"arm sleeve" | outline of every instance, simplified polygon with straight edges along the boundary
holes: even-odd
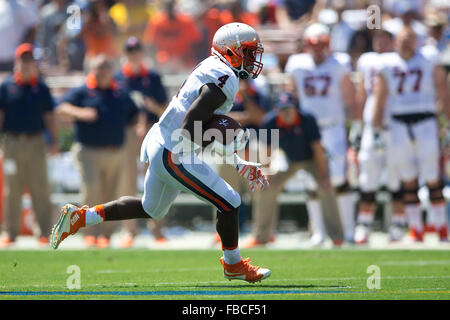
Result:
[[[295,68],[295,55],[291,55],[288,59],[288,60],[285,66],[285,73],[292,74]]]
[[[43,97],[42,106],[44,111],[47,112],[53,111],[55,107],[55,103],[53,98],[49,89],[46,85],[43,85]]]
[[[159,75],[155,75],[154,79],[153,84],[155,87],[155,91],[154,99],[159,103],[164,104],[162,103],[167,103],[167,95],[166,90],[162,83],[161,78]]]

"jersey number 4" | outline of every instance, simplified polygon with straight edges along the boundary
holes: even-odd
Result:
[[[223,88],[225,84],[229,77],[229,75],[224,75],[218,78],[219,81],[218,86],[221,88]]]

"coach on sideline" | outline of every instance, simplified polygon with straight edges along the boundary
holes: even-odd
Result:
[[[22,206],[22,195],[26,187],[29,191],[32,199],[33,207],[41,232],[40,244],[48,244],[48,233],[51,227],[51,216],[52,208],[50,200],[50,187],[47,174],[46,151],[46,138],[43,131],[47,130],[51,153],[54,154],[58,152],[57,141],[56,124],[53,110],[54,102],[48,87],[40,76],[33,54],[33,46],[27,42],[16,47],[13,74],[8,76],[0,86],[0,122],[3,134],[2,145],[4,156],[3,165],[6,187],[6,205],[2,230],[6,233],[2,236],[0,245],[4,247],[14,242],[19,232]]]
[[[126,91],[120,89],[113,77],[113,68],[111,63],[103,54],[91,59],[90,72],[87,76],[84,84],[67,92],[63,97],[56,111],[59,116],[67,117],[75,122],[75,142],[71,148],[74,155],[76,164],[82,177],[82,191],[83,197],[82,202],[90,206],[100,202],[110,201],[118,197],[123,160],[123,148],[126,125],[130,118],[137,115],[138,109]],[[100,230],[97,226],[87,229],[84,240],[86,245],[104,248],[109,246],[109,240],[115,225],[110,223],[102,224]]]
[[[279,148],[283,150],[286,155],[289,167],[286,171],[277,173],[269,177],[270,188],[256,192],[253,199],[252,222],[254,244],[262,245],[267,244],[272,236],[277,224],[279,215],[279,207],[277,201],[277,196],[282,190],[286,182],[302,169],[308,171],[315,179],[317,183],[317,195],[321,203],[325,224],[328,234],[335,245],[340,245],[343,241],[343,231],[340,219],[334,190],[331,184],[328,169],[328,162],[325,151],[321,143],[321,135],[316,121],[313,116],[298,110],[297,104],[292,95],[286,92],[281,92],[275,105],[275,113],[272,117],[268,117],[261,128],[269,130],[267,137],[268,152],[270,152],[271,136],[270,130],[279,129]]]

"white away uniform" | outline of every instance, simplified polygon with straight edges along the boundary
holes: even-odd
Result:
[[[381,184],[382,177],[385,178],[387,186],[390,191],[398,191],[400,187],[400,181],[392,159],[389,145],[387,145],[385,150],[375,150],[374,143],[374,133],[372,124],[374,116],[374,100],[373,89],[377,74],[383,65],[382,55],[375,52],[369,52],[361,55],[357,64],[357,70],[363,78],[366,95],[366,99],[363,111],[363,117],[364,127],[361,140],[361,148],[358,154],[359,169],[359,187],[362,192],[376,192]],[[387,101],[384,115],[382,136],[384,136],[384,140],[389,141],[389,130],[386,129],[389,125],[389,101]]]
[[[433,74],[435,61],[424,56],[421,52],[417,52],[412,58],[406,61],[401,58],[397,52],[383,54],[384,65],[380,71],[387,81],[387,85],[389,92],[389,108],[387,112],[390,117],[390,144],[392,148],[392,158],[396,161],[401,179],[407,181],[419,177],[425,182],[437,181],[439,177],[439,148],[438,127],[436,118],[435,93]]]
[[[351,71],[350,64],[344,63],[343,54],[337,55],[335,54],[331,55],[323,62],[319,65],[316,65],[310,54],[301,53],[293,55],[289,58],[285,68],[286,72],[292,75],[296,83],[301,109],[314,115],[316,119],[320,129],[322,137],[321,141],[325,148],[330,159],[329,161],[330,173],[333,185],[338,186],[346,183],[346,165],[347,143],[345,124],[345,108],[340,85],[341,80],[343,76]]]
[[[216,206],[219,211],[226,212],[238,207],[241,201],[238,193],[206,164],[193,153],[177,153],[177,147],[180,142],[179,130],[186,114],[191,105],[198,97],[202,86],[208,83],[214,83],[221,89],[227,98],[223,105],[215,111],[219,114],[224,114],[230,111],[236,94],[238,90],[238,79],[233,70],[215,56],[210,56],[197,66],[183,84],[177,95],[173,97],[169,105],[160,119],[148,132],[141,147],[141,161],[150,163],[145,178],[144,194],[142,200],[143,208],[152,218],[159,219],[165,215],[178,194],[183,190],[193,194],[203,200],[207,201]]]

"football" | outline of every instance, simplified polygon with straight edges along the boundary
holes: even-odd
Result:
[[[211,120],[203,126],[203,147],[207,146],[215,140],[225,145],[231,143],[234,139],[239,131],[239,130],[243,130],[242,126],[235,120],[229,116],[223,115],[214,114]]]

